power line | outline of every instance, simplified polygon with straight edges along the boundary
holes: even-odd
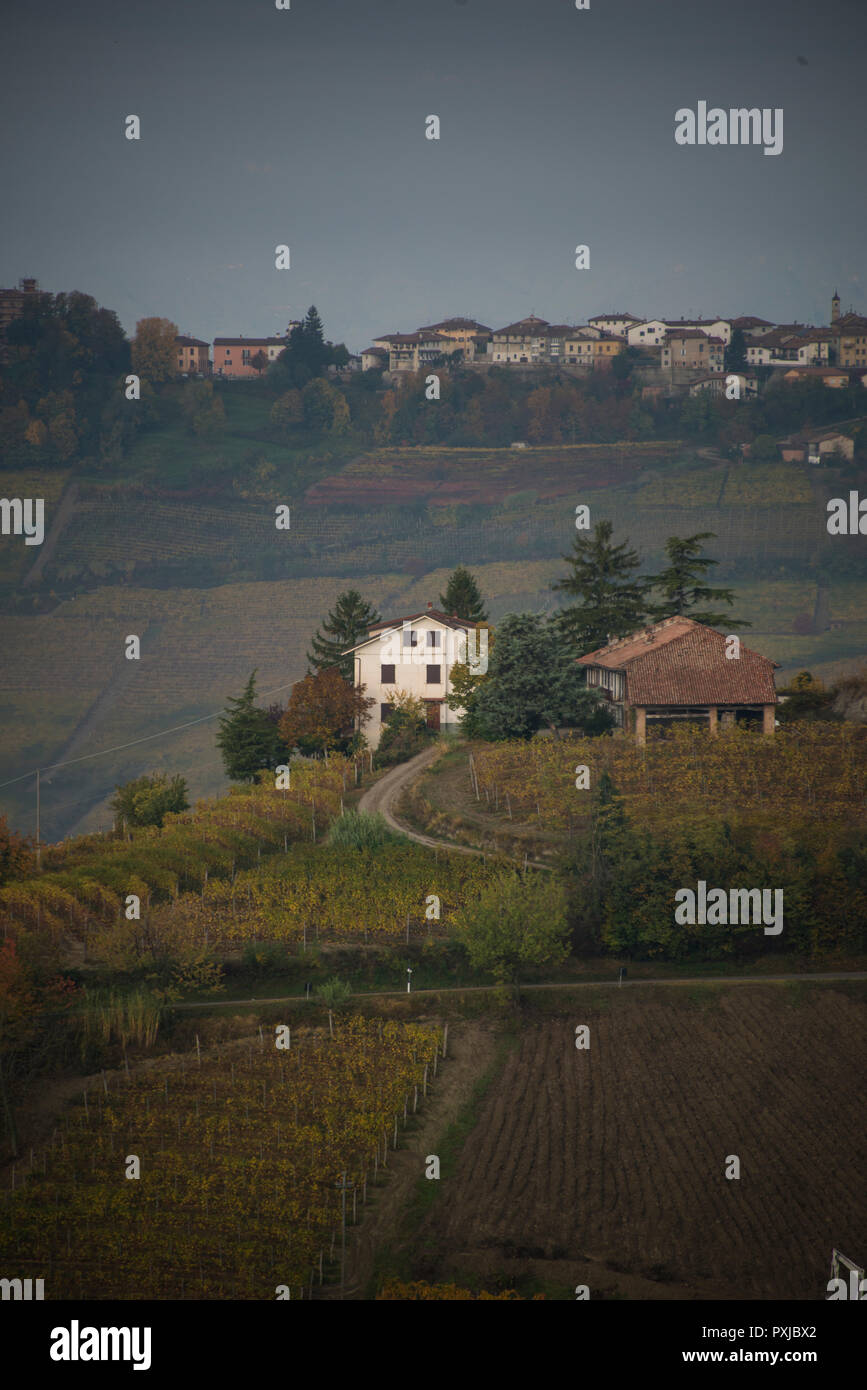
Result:
[[[225,711],[221,710],[216,712],[167,729],[154,734],[103,750],[64,761],[38,769],[34,769],[27,773],[0,783],[0,790],[42,772],[53,770],[103,756],[138,745],[222,716]],[[283,691],[299,682],[290,682],[261,693],[261,699]]]

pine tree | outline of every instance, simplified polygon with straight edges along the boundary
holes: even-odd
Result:
[[[453,616],[475,623],[486,622],[488,617],[481,594],[475,579],[471,572],[460,564],[451,574],[447,583],[445,594],[439,595],[439,602],[443,611],[449,616]]]
[[[255,704],[256,685],[254,669],[239,697],[229,697],[226,713],[221,717],[216,741],[221,752],[227,776],[233,781],[254,781],[257,773],[263,769],[275,767],[287,757],[287,750],[279,731],[266,712]]]
[[[693,611],[700,605],[708,602],[732,604],[734,600],[733,589],[709,587],[701,583],[707,572],[717,561],[701,556],[702,542],[715,537],[715,533],[701,532],[687,538],[670,537],[666,542],[665,549],[669,559],[669,566],[659,574],[650,577],[648,582],[663,595],[661,601],[649,606],[650,615],[655,622],[674,615],[687,615],[697,622],[714,627],[725,626],[728,631],[738,627],[749,627],[750,623],[733,619],[726,614],[709,610]]]
[[[357,590],[351,589],[340,594],[335,606],[312,639],[312,650],[306,655],[311,672],[322,671],[334,666],[338,667],[343,678],[350,683],[353,679],[353,658],[342,654],[366,637],[368,628],[379,620],[379,615],[363,598]]]
[[[641,562],[638,554],[625,543],[613,545],[611,541],[613,526],[609,520],[597,522],[592,537],[575,536],[572,555],[563,556],[572,572],[552,585],[553,590],[561,590],[579,599],[579,603],[565,608],[554,617],[552,625],[579,655],[595,650],[614,638],[625,635],[640,628],[644,619],[647,581],[633,577]]]

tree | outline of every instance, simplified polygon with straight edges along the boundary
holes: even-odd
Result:
[[[364,687],[356,688],[343,679],[338,668],[334,666],[307,676],[294,684],[288,706],[278,726],[288,748],[298,747],[305,754],[322,753],[332,750],[347,751],[357,744],[360,727],[369,716],[368,711],[375,702],[373,697],[364,697]]]
[[[778,445],[771,434],[759,434],[754,440],[751,447],[749,456],[752,461],[758,463],[778,461],[780,456]]]
[[[560,725],[580,728],[590,735],[610,728],[613,722],[598,693],[586,686],[584,673],[557,630],[536,614],[509,614],[498,627],[496,644],[490,657],[487,678],[469,692],[462,726],[469,736],[493,740],[530,737],[540,729],[549,728],[556,733]]]
[[[324,339],[323,324],[315,306],[310,306],[303,321],[293,329],[286,347],[279,356],[275,365],[275,375],[289,381],[292,386],[302,387],[315,378],[320,377],[330,365],[345,365],[349,356],[344,344],[335,345]]]
[[[117,787],[115,796],[110,804],[115,814],[115,829],[149,826],[162,827],[166,813],[179,813],[189,808],[187,782],[181,775],[175,775],[170,780],[166,774],[145,775]]]
[[[390,766],[411,758],[428,744],[432,736],[426,725],[426,707],[423,700],[402,689],[397,689],[388,692],[392,708],[385,722],[377,749],[377,762],[379,766]]]
[[[650,577],[648,583],[661,592],[662,600],[648,609],[655,622],[674,615],[688,615],[695,621],[714,627],[724,626],[728,629],[751,626],[749,622],[731,619],[728,615],[708,610],[694,611],[697,606],[709,602],[732,604],[734,600],[733,590],[709,587],[701,583],[708,569],[718,561],[700,555],[703,540],[715,538],[715,533],[704,532],[685,538],[669,537],[664,546],[669,559],[669,566],[659,574]]]
[[[301,423],[304,415],[301,391],[295,388],[291,388],[276,399],[271,409],[270,416],[271,422],[280,428],[284,429]]]
[[[445,592],[439,596],[439,602],[443,611],[449,616],[454,616],[476,624],[486,622],[488,617],[481,594],[474,576],[465,566],[459,565],[449,576]]]
[[[488,677],[488,671],[490,656],[494,643],[494,631],[487,623],[480,623],[476,625],[477,636],[472,640],[476,645],[466,653],[471,660],[453,662],[449,676],[449,693],[446,697],[446,703],[453,712],[467,709],[471,695]],[[475,669],[482,665],[486,668],[482,670]],[[471,640],[468,636],[468,647]]]
[[[466,903],[454,916],[458,938],[464,945],[471,964],[475,969],[487,971],[502,985],[511,985],[516,992],[521,972],[528,966],[558,965],[568,956],[567,898],[563,885],[555,875],[536,872],[524,877],[504,871],[487,884],[479,896]]]
[[[308,382],[301,393],[304,422],[308,429],[339,434],[345,432],[349,424],[349,410],[344,396],[338,389],[323,378],[318,377]]]
[[[254,781],[258,772],[267,768],[273,768],[285,758],[287,751],[281,738],[279,727],[274,725],[266,712],[255,704],[256,684],[253,670],[240,697],[228,697],[228,707],[220,720],[217,738],[227,776],[233,781]]]
[[[639,556],[624,543],[614,546],[611,541],[613,527],[611,521],[603,520],[596,524],[592,537],[575,536],[571,555],[563,556],[572,570],[567,576],[550,587],[580,598],[580,604],[565,607],[554,619],[557,629],[579,655],[595,650],[614,638],[628,634],[643,625],[647,582],[633,577],[640,564]]]
[[[254,368],[259,376],[266,369],[269,364],[267,355],[260,349],[253,355],[250,361],[250,365]]]
[[[171,379],[178,374],[175,340],[178,335],[178,327],[167,318],[151,317],[137,321],[135,336],[132,343],[131,356],[133,372],[155,384],[161,383]]]
[[[788,686],[781,688],[778,693],[782,697],[778,709],[778,717],[781,724],[804,720],[833,719],[832,707],[836,692],[827,690],[822,681],[812,676],[811,672],[803,669],[793,677]]]
[[[735,372],[743,370],[747,363],[746,341],[743,329],[738,327],[733,330],[730,341],[725,352],[725,366],[727,371]]]
[[[352,682],[354,670],[353,656],[342,655],[367,636],[368,628],[379,621],[379,615],[363,598],[357,590],[351,589],[340,594],[334,608],[329,613],[312,639],[311,650],[306,656],[311,671],[321,671],[337,665],[343,680]]]
[[[0,886],[11,879],[22,876],[30,870],[33,864],[33,853],[31,841],[10,830],[6,816],[0,815]]]

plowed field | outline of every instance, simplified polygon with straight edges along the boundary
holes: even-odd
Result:
[[[440,1279],[467,1273],[482,1281],[530,1275],[564,1288],[585,1282],[593,1297],[823,1299],[833,1245],[862,1264],[867,1253],[867,1150],[863,1080],[867,1070],[867,1006],[862,996],[816,987],[746,986],[648,998],[623,994],[605,1008],[575,1007],[574,1018],[530,1024],[482,1103],[478,1120],[418,1235],[427,1275]],[[590,1024],[590,1050],[575,1049],[575,1025]],[[725,1178],[730,1155],[740,1158],[740,1179]]]

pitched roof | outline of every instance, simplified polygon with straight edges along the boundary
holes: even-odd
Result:
[[[741,644],[739,659],[730,659],[725,656],[726,636],[685,616],[675,616],[576,659],[585,667],[597,666],[625,672],[627,698],[630,705],[664,705],[681,706],[741,704],[774,704],[776,699],[773,671],[777,664]]]
[[[700,339],[716,344],[723,344],[723,340],[717,337],[708,335],[699,328],[690,328],[677,328],[669,329],[667,333],[667,340]]]
[[[600,314],[592,317],[587,321],[592,324],[597,322],[614,320],[629,321],[633,323],[639,323],[643,321],[636,316],[626,312],[620,313],[612,313]]]
[[[199,339],[185,335],[177,335],[175,338],[176,345],[185,346],[208,347],[208,343]]]
[[[542,336],[549,327],[548,322],[532,314],[526,318],[515,322],[503,328],[494,331],[494,336],[502,336],[506,335],[517,336]]]
[[[446,332],[460,330],[470,330],[474,333],[489,334],[492,330],[486,326],[468,318],[460,317],[453,317],[440,322],[419,328],[419,332],[437,331]]]
[[[421,611],[390,620],[384,620],[372,625],[368,629],[369,635],[383,630],[400,628],[406,623],[411,623],[421,618],[432,618],[452,628],[466,630],[475,628],[475,624],[468,620],[459,619],[434,608],[428,608]]]
[[[750,315],[746,315],[730,320],[732,328],[748,329],[763,326],[770,328],[774,326],[770,322],[758,317]]]
[[[472,622],[452,617],[436,609],[428,608],[420,612],[390,620],[381,621],[368,627],[368,636],[341,655],[347,655],[370,643],[388,631],[400,632],[404,626],[423,618],[434,619],[442,625],[457,631],[473,631],[476,625]]]
[[[287,346],[287,339],[278,336],[266,337],[215,337],[214,346],[262,347],[279,344]]]

